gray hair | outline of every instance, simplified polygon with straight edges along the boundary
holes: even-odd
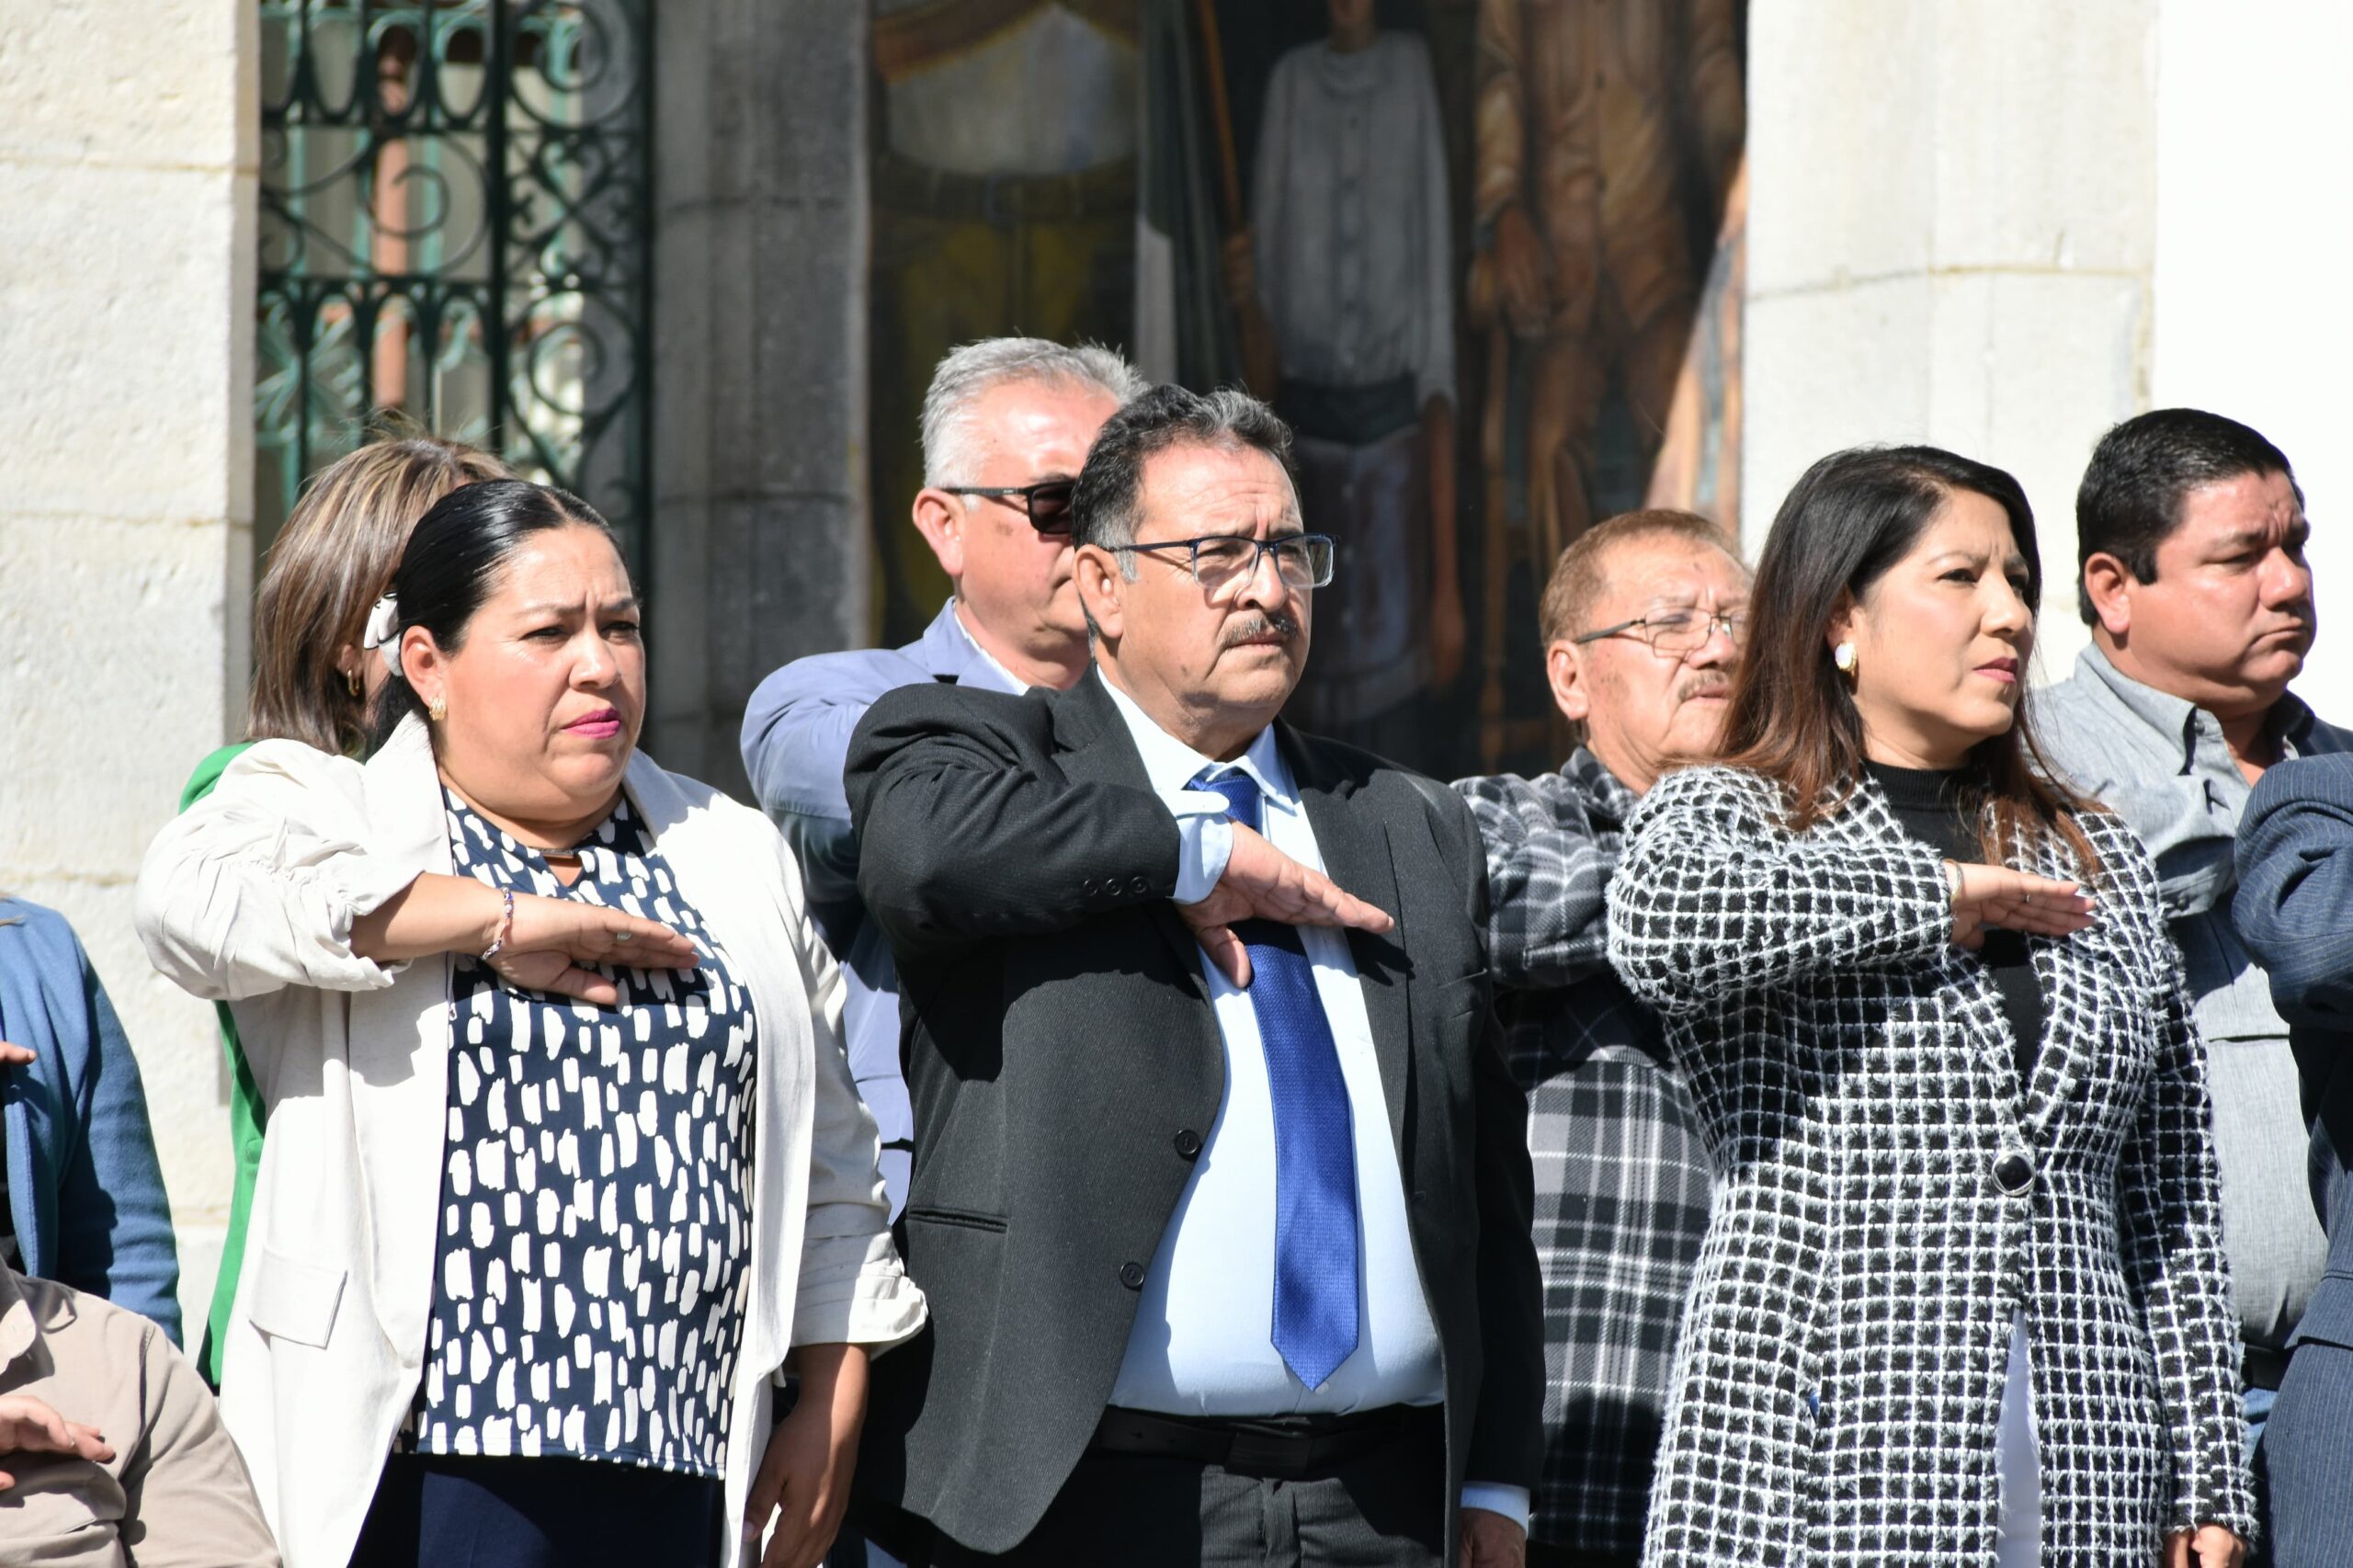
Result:
[[[1037,337],[987,338],[955,348],[939,362],[924,400],[920,419],[926,486],[970,483],[977,464],[972,449],[977,433],[971,413],[982,396],[1003,385],[1026,382],[1056,384],[1082,392],[1099,391],[1124,406],[1143,392],[1149,383],[1116,351],[1090,343],[1067,346]]]
[[[1143,513],[1142,472],[1150,458],[1178,446],[1206,446],[1231,450],[1258,450],[1274,460],[1289,477],[1291,472],[1291,431],[1268,405],[1241,391],[1225,388],[1202,395],[1173,384],[1154,387],[1121,408],[1101,429],[1081,473],[1071,503],[1074,541],[1108,549],[1134,543]],[[1133,581],[1138,572],[1131,553],[1120,556],[1123,575]]]

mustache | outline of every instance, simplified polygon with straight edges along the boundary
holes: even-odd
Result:
[[[1677,702],[1687,701],[1698,697],[1728,698],[1733,687],[1730,678],[1709,671],[1686,680],[1677,687],[1675,695]]]
[[[1295,618],[1284,613],[1254,612],[1229,622],[1221,637],[1221,648],[1230,648],[1246,642],[1272,637],[1286,642],[1296,640],[1301,633],[1301,626]]]

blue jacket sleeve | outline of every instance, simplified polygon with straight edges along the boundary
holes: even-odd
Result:
[[[17,1122],[31,1134],[30,1165],[38,1188],[38,1259],[28,1250],[27,1264],[50,1278],[148,1317],[179,1342],[178,1266],[170,1213],[137,1064],[111,1004],[83,948],[63,918],[44,907],[9,900],[0,985],[10,1039],[35,1051],[36,1062],[22,1070],[39,1080],[31,1091],[41,1110]]]
[[[76,940],[78,985],[74,994],[58,999],[81,1014],[77,1023],[89,1041],[78,1083],[73,1085],[84,1144],[79,1159],[70,1157],[60,1173],[59,1200],[61,1282],[95,1293],[155,1322],[177,1346],[183,1329],[177,1295],[179,1274],[171,1215],[136,1060],[102,983]]]
[[[774,672],[756,688],[747,706],[740,741],[745,770],[760,805],[781,830],[801,866],[812,914],[836,956],[847,951],[860,916],[858,896],[858,846],[844,786],[844,769],[852,733],[875,699],[896,687],[932,683],[922,669],[898,653],[884,650],[861,650],[804,658]]]
[[[2238,935],[2267,971],[2276,1008],[2288,1022],[2339,1030],[2353,1027],[2353,755],[2325,755],[2281,763],[2267,771],[2248,802],[2236,846],[2239,887],[2232,911]]]

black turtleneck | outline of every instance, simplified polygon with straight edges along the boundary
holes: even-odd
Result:
[[[1947,858],[1962,863],[1982,863],[1984,858],[1974,820],[1961,804],[1961,773],[1912,769],[1867,761],[1865,768],[1884,791],[1899,825]],[[2013,1033],[2015,1058],[2021,1091],[2030,1082],[2044,1028],[2045,1006],[2025,935],[2009,929],[1988,928],[1977,955],[1996,985],[2003,1010]]]

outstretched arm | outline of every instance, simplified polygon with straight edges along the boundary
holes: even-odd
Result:
[[[845,782],[859,841],[858,884],[868,910],[902,950],[944,950],[980,940],[1057,932],[1111,911],[1171,898],[1178,885],[1180,834],[1174,813],[1146,787],[1072,779],[1056,759],[1046,700],[936,686],[902,688],[880,699],[858,726],[849,749]]]
[[[1768,784],[1718,767],[1672,773],[1651,790],[1631,824],[1627,852],[1608,888],[1610,960],[1631,992],[1665,1011],[1687,1009],[1838,966],[1877,965],[1932,950],[1953,935],[1949,883],[1937,851],[1919,842],[1822,843],[1798,839],[1778,825]]]

